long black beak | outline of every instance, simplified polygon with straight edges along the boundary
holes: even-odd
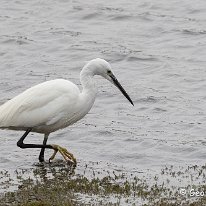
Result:
[[[122,93],[128,100],[133,106],[134,106],[134,105],[131,99],[127,93],[121,85],[113,74],[111,74],[110,76],[112,79],[114,84],[118,89],[119,87],[119,89]]]

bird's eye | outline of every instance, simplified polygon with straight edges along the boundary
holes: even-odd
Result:
[[[111,70],[108,70],[107,73],[110,74],[112,73]]]

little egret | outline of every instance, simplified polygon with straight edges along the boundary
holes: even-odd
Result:
[[[112,72],[110,64],[106,61],[100,58],[96,58],[88,62],[83,68],[80,74],[80,81],[82,85],[82,93],[77,86],[68,80],[58,79],[47,81],[32,87],[0,106],[0,129],[20,130],[25,132],[16,145],[21,148],[41,148],[39,156],[39,161],[44,162],[44,154],[45,148],[54,149],[54,154],[50,157],[49,161],[53,159],[58,151],[59,151],[66,161],[71,162],[76,165],[76,160],[73,155],[64,148],[54,144],[48,145],[47,141],[49,134],[58,130],[66,127],[76,122],[85,116],[89,111],[94,103],[96,94],[97,92],[95,84],[94,75],[100,75],[116,86],[129,101],[133,106],[133,102],[116,78]],[[25,144],[24,140],[30,132],[34,132],[44,134],[43,144]]]

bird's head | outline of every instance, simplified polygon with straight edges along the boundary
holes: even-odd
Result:
[[[86,68],[87,67],[89,71],[93,73],[93,75],[99,75],[103,77],[109,81],[117,87],[128,100],[133,106],[135,106],[134,105],[131,99],[127,93],[118,81],[114,74],[113,73],[111,69],[111,65],[106,61],[103,59],[97,58],[90,61],[86,64]]]

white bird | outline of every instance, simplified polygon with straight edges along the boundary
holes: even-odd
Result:
[[[95,84],[94,75],[99,75],[103,77],[119,88],[119,89],[130,102],[133,106],[133,103],[129,96],[120,84],[112,72],[110,64],[102,59],[98,58],[90,61],[84,66],[80,74],[80,81],[83,88],[81,92],[77,86],[68,80],[58,79],[47,81],[32,87],[0,106],[0,129],[20,130],[25,131],[24,135],[19,140],[16,145],[22,148],[41,148],[39,156],[39,161],[44,162],[44,154],[45,148],[53,149],[54,152],[49,161],[53,159],[58,151],[60,152],[66,161],[70,161],[76,165],[76,160],[73,155],[64,148],[63,148],[58,145],[46,145],[49,134],[58,130],[66,127],[76,122],[85,116],[89,111],[94,103],[97,91]],[[38,144],[24,144],[24,139],[30,132],[35,132],[44,134],[44,140],[42,145]]]

